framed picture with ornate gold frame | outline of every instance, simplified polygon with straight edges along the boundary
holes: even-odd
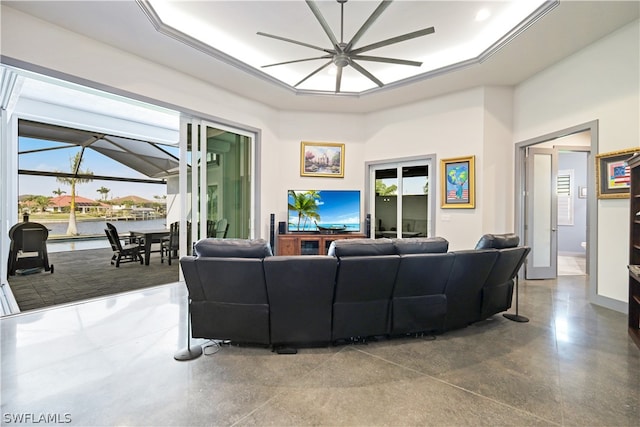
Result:
[[[441,208],[464,208],[471,209],[475,208],[475,156],[469,156],[463,157],[444,159],[440,160],[441,182]]]
[[[596,175],[597,195],[598,199],[625,198],[629,198],[630,188],[630,175],[627,160],[635,153],[640,151],[640,147],[634,148],[600,154],[596,155]]]
[[[301,176],[327,177],[344,178],[344,160],[345,144],[339,143],[311,142],[301,142],[301,151],[300,170]]]

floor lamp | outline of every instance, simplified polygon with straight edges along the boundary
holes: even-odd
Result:
[[[513,321],[522,323],[529,322],[529,318],[525,317],[526,316],[519,315],[518,308],[519,284],[518,273],[516,273],[515,278],[516,301],[515,306],[516,304],[516,310],[515,314],[508,313],[504,313],[503,316],[508,319]]]
[[[195,359],[199,357],[203,354],[203,350],[201,345],[191,345],[191,315],[190,311],[191,305],[191,301],[189,298],[188,304],[187,335],[187,343],[186,348],[180,350],[174,354],[174,359],[180,361],[186,361]]]

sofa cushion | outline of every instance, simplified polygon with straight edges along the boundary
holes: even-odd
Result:
[[[445,239],[441,237],[430,237],[428,238],[419,238],[397,239],[392,239],[398,255],[422,253],[447,253],[449,242]]]
[[[391,239],[384,238],[378,239],[360,238],[362,239],[348,239],[336,240],[332,242],[328,251],[328,255],[337,257],[364,256],[395,255],[396,251],[395,247]]]
[[[492,248],[499,249],[509,248],[518,246],[519,242],[519,236],[513,233],[507,233],[505,234],[486,234],[482,236],[476,245],[475,249],[488,249]]]
[[[275,345],[303,343],[329,343],[331,339],[332,314],[335,278],[338,264],[336,258],[319,255],[309,256],[278,256],[265,259],[263,263],[269,299],[271,336],[271,343]]]
[[[271,249],[267,242],[263,239],[256,239],[252,240],[246,239],[225,239],[207,238],[198,241],[194,247],[194,252],[196,256],[203,257],[250,258],[264,258],[272,255]]]

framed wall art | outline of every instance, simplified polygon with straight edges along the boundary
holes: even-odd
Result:
[[[345,144],[340,143],[308,142],[301,142],[301,157],[300,164],[301,176],[327,177],[344,178],[344,160]]]
[[[442,159],[440,163],[441,177],[441,208],[464,208],[471,209],[475,208],[475,173],[474,156]]]
[[[628,198],[630,190],[630,175],[627,160],[635,153],[640,151],[640,147],[636,148],[628,149],[613,152],[603,153],[596,155],[596,173],[597,195],[598,199],[621,198]]]

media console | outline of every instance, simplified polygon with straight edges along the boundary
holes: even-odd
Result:
[[[337,240],[346,239],[365,238],[365,234],[345,232],[347,233],[333,233],[329,234],[315,233],[297,233],[279,234],[277,238],[276,255],[326,255],[329,247],[333,241]]]

